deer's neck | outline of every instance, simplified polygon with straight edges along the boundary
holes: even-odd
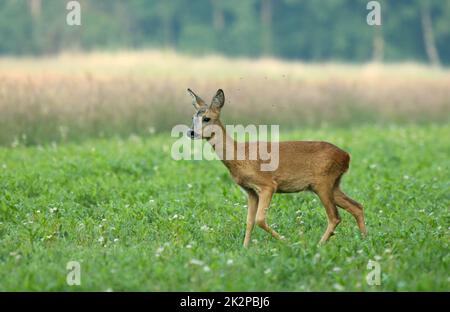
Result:
[[[226,167],[231,170],[235,165],[236,161],[237,145],[238,143],[231,137],[227,133],[225,128],[220,121],[217,125],[221,128],[221,133],[217,133],[210,139],[207,141],[210,143],[217,154]]]

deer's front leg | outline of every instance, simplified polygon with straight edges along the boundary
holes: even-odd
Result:
[[[252,190],[247,190],[248,198],[248,207],[247,220],[245,237],[244,242],[244,247],[247,248],[249,244],[251,237],[251,233],[253,229],[255,221],[256,214],[258,206],[258,195]]]
[[[278,239],[282,239],[282,238],[278,233],[268,226],[267,222],[266,221],[266,214],[270,204],[274,191],[274,189],[270,188],[265,188],[260,191],[259,195],[258,208],[256,218],[256,224],[269,233],[274,237]]]

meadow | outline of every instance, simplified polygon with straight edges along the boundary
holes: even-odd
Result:
[[[413,64],[391,65],[358,65],[285,63],[274,60],[229,60],[218,57],[199,59],[167,53],[139,53],[68,55],[45,59],[0,59],[0,290],[195,291],[448,291],[450,283],[449,233],[450,201],[450,125],[448,121],[450,108],[449,72]],[[207,99],[221,86],[228,96],[223,112],[224,121],[230,123],[279,123],[282,140],[326,140],[348,151],[352,157],[351,166],[342,183],[343,190],[364,205],[369,236],[361,239],[353,217],[341,210],[342,222],[328,244],[317,246],[326,225],[325,211],[314,194],[306,193],[274,196],[267,221],[286,238],[285,242],[276,241],[259,228],[255,228],[249,250],[242,248],[246,215],[246,199],[219,161],[176,161],[172,159],[170,129],[176,123],[189,124],[193,111],[185,87],[191,87]],[[69,286],[66,281],[68,261],[78,261],[81,266],[81,286]],[[370,286],[366,280],[369,260],[378,261],[381,271],[381,286]]]

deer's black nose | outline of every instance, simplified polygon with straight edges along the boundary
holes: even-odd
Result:
[[[193,139],[195,135],[193,130],[188,130],[187,132],[187,136]]]

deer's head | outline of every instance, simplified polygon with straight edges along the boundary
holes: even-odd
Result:
[[[219,89],[216,94],[213,98],[209,106],[198,96],[190,89],[187,89],[188,93],[192,96],[193,100],[192,104],[196,110],[193,116],[192,128],[188,130],[187,136],[193,139],[210,139],[214,134],[214,130],[211,128],[217,127],[221,125],[220,120],[220,113],[225,101],[224,93],[222,89]]]

